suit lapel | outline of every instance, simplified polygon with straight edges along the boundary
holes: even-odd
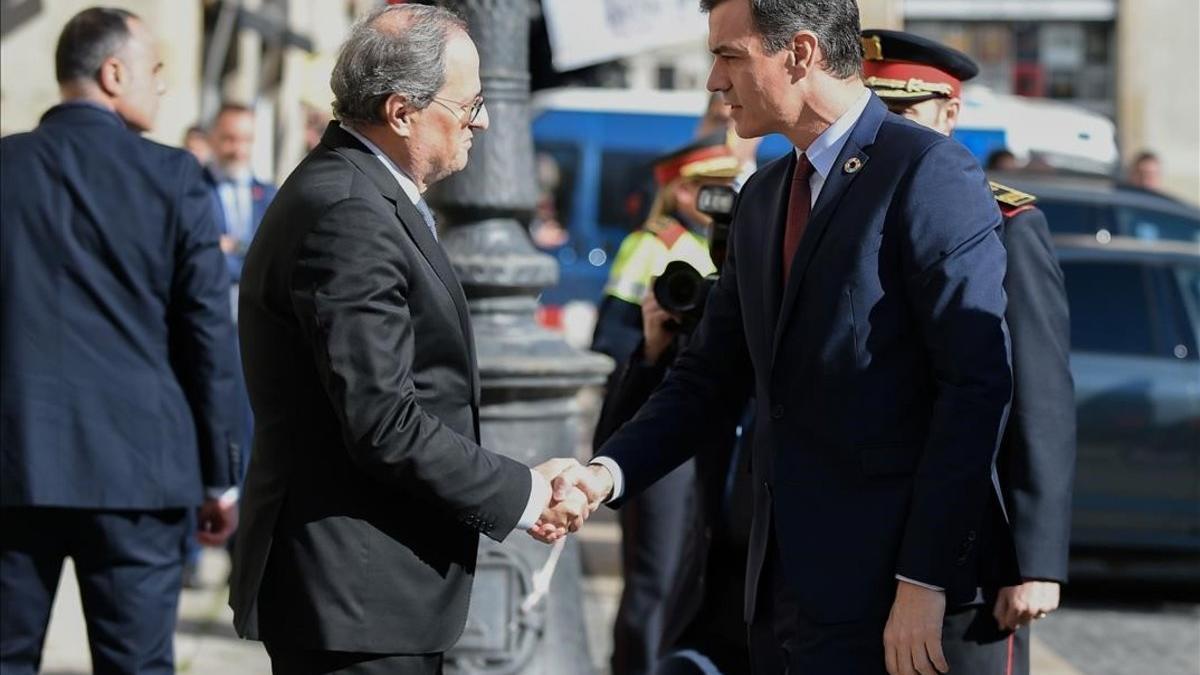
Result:
[[[871,98],[830,170],[810,216],[794,259],[782,302],[779,306],[778,320],[775,327],[772,354],[772,364],[788,325],[795,302],[817,250],[831,224],[839,203],[855,179],[864,171],[868,170],[869,155],[865,151],[874,141],[888,109],[871,93]],[[775,274],[777,287],[780,276]],[[782,247],[782,235],[778,245]],[[786,220],[786,213],[781,220]]]
[[[472,379],[478,382],[477,363],[474,341],[470,325],[468,307],[464,292],[443,249],[434,237],[425,221],[391,174],[375,156],[355,138],[346,132],[335,122],[331,122],[322,139],[323,143],[344,157],[370,178],[385,197],[395,204],[396,216],[451,297],[459,319],[461,333],[467,346]],[[479,397],[479,387],[475,386],[475,397]]]

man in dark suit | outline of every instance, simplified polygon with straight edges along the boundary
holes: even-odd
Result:
[[[233,412],[235,373],[227,277],[211,201],[198,164],[187,152],[150,142],[138,135],[152,126],[162,88],[155,40],[137,17],[123,10],[94,8],[75,15],[62,30],[54,59],[64,102],[46,112],[36,130],[0,140],[2,270],[0,349],[3,429],[0,452],[0,672],[33,673],[38,669],[42,644],[64,557],[75,560],[95,671],[106,673],[173,673],[173,638],[188,510],[202,503],[199,519],[205,543],[219,544],[236,523],[234,486],[239,453]]]
[[[645,407],[608,442],[587,470],[589,496],[627,497],[640,491],[695,452],[720,418],[714,411],[739,409],[752,392],[757,403],[752,464],[756,495],[748,561],[745,610],[755,673],[928,673],[947,670],[940,639],[945,607],[969,601],[988,574],[1004,527],[992,466],[1011,391],[1004,309],[1005,253],[996,233],[1001,218],[980,167],[962,145],[889,112],[862,84],[858,11],[853,0],[798,0],[784,6],[753,0],[705,0],[714,62],[707,87],[725,93],[739,136],[783,133],[797,151],[762,167],[745,183],[736,206],[728,254],[694,338]]]
[[[499,541],[519,527],[547,541],[576,526],[585,506],[582,493],[552,507],[549,479],[574,462],[554,460],[534,470],[479,446],[480,382],[466,299],[438,238],[435,223],[422,195],[428,186],[465,166],[473,135],[487,128],[476,50],[461,20],[442,8],[407,4],[379,8],[356,25],[342,48],[331,78],[338,121],[330,124],[321,142],[281,187],[250,248],[242,275],[239,327],[248,386],[255,413],[255,444],[243,498],[243,521],[234,555],[230,600],[240,636],[264,640],[276,672],[435,673],[464,628],[480,533]]]
[[[1014,387],[1012,410],[997,460],[1001,488],[1012,531],[1021,581],[1019,585],[984,588],[979,601],[950,611],[943,639],[949,664],[958,673],[1029,673],[1029,623],[1057,609],[1061,585],[1067,578],[1071,493],[1075,459],[1075,412],[1073,384],[1069,366],[1070,330],[1066,291],[1044,214],[1034,204],[1036,198],[994,182],[990,183],[1004,219],[1000,232],[1007,252],[1005,287],[1008,297],[1006,317],[1011,332]],[[962,83],[978,74],[978,66],[963,53],[914,34],[887,30],[863,30],[866,83],[895,113],[949,136],[959,120]]]

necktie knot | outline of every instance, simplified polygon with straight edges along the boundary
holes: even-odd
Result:
[[[800,154],[793,177],[793,182],[811,179],[815,169],[808,158],[806,154]]]

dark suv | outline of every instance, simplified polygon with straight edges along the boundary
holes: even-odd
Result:
[[[1124,237],[1105,238],[1103,244],[1092,234],[1055,237],[1070,304],[1072,339],[1071,366],[1075,380],[1078,422],[1078,459],[1074,499],[1072,545],[1075,551],[1185,553],[1193,562],[1200,553],[1200,352],[1196,341],[1200,330],[1200,243],[1147,241]],[[1200,218],[1191,224],[1200,231]]]

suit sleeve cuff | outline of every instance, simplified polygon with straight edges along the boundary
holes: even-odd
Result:
[[[611,458],[606,456],[599,456],[592,459],[588,465],[598,465],[607,469],[611,475],[613,480],[613,485],[612,492],[606,502],[610,502],[619,499],[623,494],[624,480],[622,471],[618,464]]]
[[[550,500],[551,492],[551,487],[548,481],[537,471],[530,469],[531,477],[531,484],[529,500],[517,524],[517,529],[528,531],[534,527]]]
[[[240,495],[240,491],[237,485],[225,488],[219,487],[209,487],[205,488],[205,495],[206,499],[215,500],[219,501],[222,507],[238,502]]]
[[[912,584],[926,589],[944,593],[945,589],[937,586],[925,583],[897,574],[895,577],[897,580]]]

